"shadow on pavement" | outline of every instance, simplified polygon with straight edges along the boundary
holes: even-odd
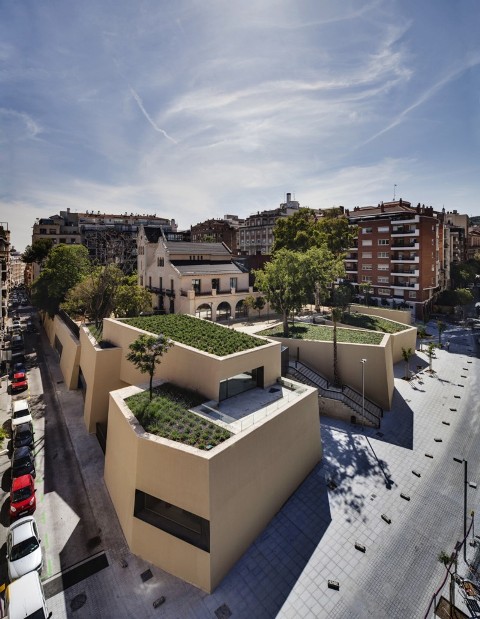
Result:
[[[215,591],[215,599],[222,598],[228,606],[230,591],[234,597],[238,595],[238,584],[243,581],[248,588],[245,592],[248,606],[252,611],[248,616],[267,617],[275,617],[285,602],[332,521],[328,493],[323,470],[323,464],[319,463],[254,542],[243,557],[239,560]]]

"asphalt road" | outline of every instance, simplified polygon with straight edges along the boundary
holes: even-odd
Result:
[[[101,540],[96,534],[98,528],[86,492],[67,428],[56,395],[56,385],[50,375],[44,354],[54,354],[42,329],[37,329],[35,333],[24,333],[29,391],[14,397],[28,397],[34,421],[36,470],[37,508],[35,515],[41,539],[44,556],[43,580],[63,571],[101,550]],[[0,456],[1,496],[0,523],[0,583],[6,581],[6,535],[9,524],[8,509],[9,505],[11,440],[7,440],[4,445],[8,451]],[[11,397],[7,392],[7,382],[4,376],[0,393],[0,421],[5,429],[10,430],[10,415]],[[21,315],[31,314],[34,310],[21,308]]]

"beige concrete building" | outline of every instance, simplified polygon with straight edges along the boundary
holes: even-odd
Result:
[[[105,481],[131,551],[167,571],[209,592],[214,589],[321,458],[321,446],[317,390],[281,377],[280,343],[256,337],[257,347],[220,357],[178,342],[167,352],[156,372],[156,384],[166,381],[195,391],[205,396],[205,403],[194,410],[195,414],[230,431],[232,437],[207,451],[145,432],[126,405],[125,398],[142,389],[146,378],[126,358],[129,344],[146,332],[120,321],[108,319],[104,321],[103,345],[99,345],[86,327],[79,327],[79,339],[57,315],[54,320],[44,320],[49,340],[59,354],[62,371],[69,388],[81,383],[85,398],[84,419],[90,433],[108,425],[105,454]],[[231,331],[226,327],[214,325],[214,329]]]

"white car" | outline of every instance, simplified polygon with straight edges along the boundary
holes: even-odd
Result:
[[[43,562],[39,536],[35,520],[33,516],[26,516],[13,523],[9,528],[7,538],[7,561],[8,571],[10,582],[28,573],[34,571],[41,573]]]
[[[12,401],[12,428],[20,424],[32,422],[32,418],[30,409],[28,403],[27,399],[23,398],[16,400]]]

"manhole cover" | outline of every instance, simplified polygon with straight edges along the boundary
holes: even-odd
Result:
[[[70,607],[72,611],[75,611],[80,609],[86,603],[87,597],[85,593],[80,593],[73,598],[70,603]]]
[[[217,618],[218,619],[228,619],[232,616],[232,612],[229,607],[225,604],[223,604],[223,605],[216,609],[215,614]]]

